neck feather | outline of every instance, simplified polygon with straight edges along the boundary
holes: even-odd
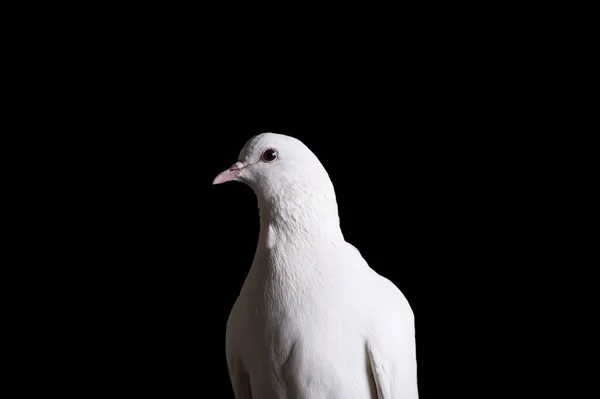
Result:
[[[318,248],[329,243],[343,238],[340,226],[336,199],[332,187],[328,190],[311,190],[299,187],[268,195],[257,195],[260,209],[260,235],[259,244],[268,249],[280,246],[289,251],[296,249]]]

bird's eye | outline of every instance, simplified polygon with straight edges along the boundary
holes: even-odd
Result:
[[[262,153],[262,160],[266,162],[270,162],[274,161],[277,157],[278,155],[275,149],[268,149]]]

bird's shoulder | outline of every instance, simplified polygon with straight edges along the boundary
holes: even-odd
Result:
[[[372,317],[392,319],[396,317],[404,319],[413,317],[411,308],[405,296],[396,284],[387,277],[379,272],[377,267],[372,267],[356,247],[347,242],[343,251],[345,255],[341,257],[348,265],[354,265],[349,268],[354,282],[353,292],[363,294],[363,301],[367,306]]]

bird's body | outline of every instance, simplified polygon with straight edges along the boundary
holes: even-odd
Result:
[[[260,234],[254,260],[227,322],[226,343],[227,363],[236,399],[326,399],[418,399],[413,313],[405,297],[395,285],[371,269],[358,250],[346,242],[340,229],[334,190],[327,174],[318,160],[302,143],[290,137],[268,133],[253,137],[244,147],[235,171],[241,171],[254,164],[257,153],[264,161],[266,149],[277,146],[276,163],[269,161],[244,174],[236,172],[235,179],[248,183],[257,194],[261,216]],[[274,172],[266,167],[278,167],[279,172]]]

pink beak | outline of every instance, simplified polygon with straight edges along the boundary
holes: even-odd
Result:
[[[226,170],[218,174],[213,181],[213,185],[224,183],[233,180],[246,165],[241,162],[237,162]]]

